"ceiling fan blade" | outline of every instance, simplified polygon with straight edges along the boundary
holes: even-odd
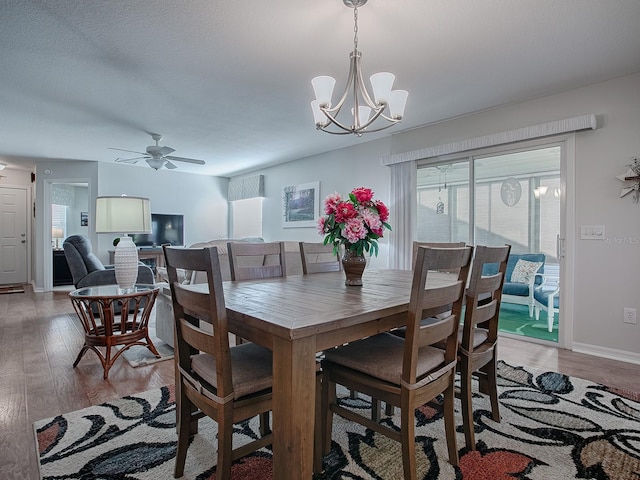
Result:
[[[147,157],[135,157],[133,158],[128,158],[124,159],[122,158],[118,158],[114,161],[117,163],[121,163],[136,164],[139,159],[143,159]]]
[[[204,165],[206,161],[181,157],[169,156],[165,156],[165,158],[169,160],[178,161],[196,164],[200,165]]]
[[[128,150],[111,147],[106,147],[109,149],[120,151],[128,152],[133,153],[139,154],[142,155],[146,155],[146,153],[145,152],[141,152]]]
[[[164,146],[159,149],[159,151],[160,155],[165,156],[174,152],[176,150],[172,148],[167,146]]]
[[[167,160],[165,164],[163,165],[168,169],[175,169],[178,167],[172,163],[171,162]]]

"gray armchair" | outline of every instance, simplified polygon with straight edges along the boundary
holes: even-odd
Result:
[[[92,247],[88,238],[81,235],[73,235],[64,240],[63,246],[65,254],[73,279],[74,284],[76,288],[80,288],[92,286],[116,284],[115,273],[114,267],[110,265],[105,266],[92,251]],[[154,275],[151,268],[141,263],[138,268],[138,274],[137,283],[148,284],[154,284]]]

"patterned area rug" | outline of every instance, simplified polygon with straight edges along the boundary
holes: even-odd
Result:
[[[0,289],[0,294],[24,293],[25,293],[25,291],[23,285],[9,285],[7,286],[1,286]]]
[[[466,451],[460,425],[458,436],[460,467],[455,469],[448,463],[442,417],[432,409],[424,407],[416,411],[419,479],[491,480],[510,479],[551,480],[576,478],[630,480],[640,478],[640,394],[616,390],[576,378],[500,363],[501,423],[492,422],[487,399],[479,396],[474,399],[477,451]],[[172,479],[176,439],[173,389],[165,387],[34,423],[43,479]],[[325,459],[325,471],[315,479],[402,479],[402,464],[399,444],[336,416],[334,422],[333,449]],[[215,422],[201,420],[200,429],[189,449],[184,478],[202,480],[215,479]],[[266,449],[233,464],[232,479],[263,480],[272,478],[271,451]],[[234,441],[240,442],[258,434],[256,419],[235,426]],[[370,403],[364,399],[350,400],[345,390],[344,404],[355,409],[370,409]],[[398,425],[398,415],[382,420]]]

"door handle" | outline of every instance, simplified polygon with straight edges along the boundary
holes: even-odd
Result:
[[[22,239],[24,240],[21,240],[21,243],[26,243],[26,240]]]
[[[556,248],[557,250],[557,258],[559,259],[564,258],[566,253],[565,250],[565,239],[560,237],[559,233],[557,236]]]

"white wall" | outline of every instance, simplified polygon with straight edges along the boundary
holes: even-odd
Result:
[[[375,198],[389,204],[389,187],[388,168],[381,166],[380,159],[381,152],[389,151],[389,138],[365,143],[352,148],[344,149],[272,167],[258,172],[265,174],[265,199],[263,205],[263,236],[266,241],[288,240],[318,242],[322,240],[315,227],[299,228],[282,228],[283,187],[316,181],[320,181],[320,214],[322,214],[323,200],[329,194],[337,192],[345,196],[354,188],[363,186],[373,189]],[[370,260],[372,266],[385,269],[388,264],[388,232],[379,242],[380,252],[378,257]]]
[[[264,237],[268,240],[303,240],[316,241],[320,238],[313,229],[284,229],[281,225],[281,192],[283,186],[319,180],[322,198],[335,190],[344,194],[357,185],[371,187],[383,201],[389,202],[389,168],[379,166],[381,156],[409,151],[591,113],[598,115],[598,129],[576,133],[575,146],[575,209],[576,231],[568,233],[574,236],[575,260],[573,309],[574,315],[574,349],[624,359],[640,363],[640,325],[623,324],[622,313],[624,307],[640,308],[640,205],[632,202],[630,196],[619,198],[620,183],[614,176],[625,172],[631,156],[640,154],[640,73],[610,81],[425,127],[356,146],[253,172],[265,175],[266,197],[264,204]],[[606,225],[606,241],[580,240],[579,225]],[[386,266],[387,243],[384,239],[376,266]]]
[[[149,167],[141,167],[106,163],[102,162],[99,166],[99,177],[98,196],[123,194],[150,198],[151,213],[178,214],[184,215],[184,240],[186,245],[218,238],[228,238],[228,204],[227,199],[228,179],[224,178],[185,173],[178,171],[154,170]],[[100,234],[98,240],[98,250],[101,261],[108,262],[107,250],[113,250],[113,234]]]

